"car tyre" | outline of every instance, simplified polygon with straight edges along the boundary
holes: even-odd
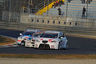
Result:
[[[21,43],[22,46],[25,46],[25,42],[24,39]]]
[[[60,47],[60,42],[58,45],[58,50],[62,49]]]

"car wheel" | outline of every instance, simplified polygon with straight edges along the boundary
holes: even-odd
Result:
[[[60,47],[60,42],[58,45],[58,50],[62,49]]]
[[[68,45],[67,43],[66,48],[62,48],[62,50],[67,50],[68,49]]]
[[[40,44],[39,49],[43,49],[43,46],[41,45]]]
[[[22,46],[25,46],[25,42],[24,39],[21,43]]]

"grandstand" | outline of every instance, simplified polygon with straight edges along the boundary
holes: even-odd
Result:
[[[43,8],[49,4],[54,1],[55,1],[57,0],[0,0],[1,2],[4,1],[5,5],[3,6],[5,6],[5,10],[8,11],[15,12],[19,12],[24,13],[22,12],[26,13],[30,13],[28,12],[33,13],[35,13],[39,10]]]
[[[5,21],[5,19],[10,21],[13,20],[11,21],[16,21],[20,20],[20,16],[22,16],[19,14],[31,14],[33,15],[35,13],[45,8],[45,7],[47,7],[47,11],[46,12],[46,8],[45,11],[43,10],[45,12],[42,12],[43,16],[44,15],[58,16],[58,9],[57,11],[58,7],[54,8],[48,9],[49,7],[48,8],[47,6],[53,3],[54,2],[59,1],[57,0],[0,0],[0,18],[4,17],[3,18]],[[91,2],[87,4],[86,2],[82,2],[82,0],[68,0],[68,3],[67,2],[67,0],[62,0],[64,1],[64,5],[61,5],[62,12],[63,12],[65,13],[61,16],[71,17],[74,18],[81,18],[82,14],[83,5],[84,6],[85,6],[87,10],[87,14],[86,18],[96,18],[96,0],[92,0]],[[67,3],[68,5],[68,6],[67,8]],[[38,12],[40,13],[42,13],[40,12]]]
[[[87,11],[86,12],[86,18],[94,18],[95,20],[96,16],[96,0],[91,0],[91,1],[87,3],[86,0],[85,1],[86,2],[82,2],[82,0],[69,0],[71,1],[67,3],[67,1],[65,0],[64,4],[65,2],[65,4],[60,7],[62,11],[63,13],[64,11],[64,15],[62,16],[65,16],[75,18],[82,18],[82,10],[85,5]],[[58,9],[57,11],[58,7],[54,8],[51,8],[48,12],[48,16],[49,15],[52,15],[57,16],[58,14]],[[45,15],[47,14],[47,13],[42,14]],[[68,3],[68,8],[67,6]],[[84,1],[84,0],[83,0],[83,1]]]
[[[29,14],[32,14],[32,15],[34,14],[40,10],[49,5],[49,4],[52,3],[53,1],[57,1],[57,0],[0,0],[0,15],[2,15],[0,16],[1,19],[1,16],[2,16],[2,20],[7,20],[7,21],[20,21],[20,16],[21,16],[21,14],[28,14],[29,15]],[[4,4],[1,6],[1,4]],[[3,5],[3,8],[2,8]],[[2,2],[4,2],[2,3]],[[2,13],[2,14],[1,14]]]

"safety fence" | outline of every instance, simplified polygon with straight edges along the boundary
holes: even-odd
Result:
[[[58,0],[2,0],[2,4],[1,2],[0,7],[1,8],[3,9],[0,9],[0,16],[1,20],[4,19],[2,20],[6,19],[5,20],[13,21],[17,21],[17,23],[20,19],[20,17],[22,13],[25,14],[33,14],[37,11],[40,10],[50,4],[51,2],[56,1]],[[64,12],[64,15],[63,16],[74,18],[79,18],[77,19],[82,18],[82,12],[84,12],[82,10],[85,5],[86,11],[84,15],[85,15],[83,18],[87,18],[94,19],[96,18],[96,0],[93,0],[89,3],[83,2],[83,0],[64,0],[64,5],[61,6],[62,9],[60,10]],[[48,13],[46,12],[47,15],[52,16],[59,16],[55,14],[58,14],[58,12],[56,8],[52,8],[51,10],[48,10]]]
[[[10,20],[15,20],[15,21],[18,21],[19,18],[18,17],[20,17],[20,14],[24,13],[24,14],[33,14],[35,13],[41,9],[47,6],[49,4],[52,2],[57,0],[0,0],[0,20],[4,19],[3,20],[5,19],[10,21]],[[5,17],[7,17],[5,18]],[[13,18],[14,17],[14,18]],[[16,18],[15,18],[16,17]],[[7,19],[6,18],[7,18]],[[17,19],[16,19],[17,18]]]

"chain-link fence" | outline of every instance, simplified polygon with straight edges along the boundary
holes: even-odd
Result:
[[[2,12],[4,8],[4,1],[2,0],[0,0],[0,21],[2,18]]]
[[[43,8],[49,4],[54,1],[59,1],[57,0],[0,0],[0,19],[7,21],[5,20],[10,21],[20,21],[21,14],[33,14],[37,12],[39,10]],[[78,18],[76,19],[81,18],[85,19],[83,18],[87,19],[86,18],[90,19],[88,18],[95,19],[96,17],[96,0],[64,0],[64,5],[61,6],[63,13],[64,11],[64,15],[65,17]],[[48,10],[48,14],[51,15],[57,16],[54,14],[58,14],[57,9],[52,9],[50,10],[52,11]],[[86,10],[84,13],[83,8],[84,6]]]
[[[33,14],[37,12],[39,10],[43,8],[47,5],[51,3],[53,1],[57,1],[55,0],[0,0],[0,13],[3,13],[1,14],[0,15],[0,19],[4,20],[13,21],[20,21],[20,16],[22,13],[27,14]]]
[[[87,3],[83,0],[85,2],[83,2],[80,0],[69,0],[67,1],[65,0],[64,5],[61,6],[62,10],[63,12],[64,10],[64,15],[65,17],[61,16],[63,17],[57,15],[56,17],[56,15],[52,16],[53,15],[52,13],[51,16],[38,16],[32,15],[36,12],[40,9],[41,9],[49,4],[54,1],[58,1],[56,0],[0,0],[0,18],[5,21],[8,21],[3,23],[5,24],[4,25],[0,23],[2,26],[6,28],[9,27],[14,29],[14,25],[17,30],[21,25],[21,29],[23,28],[25,29],[27,27],[31,27],[35,28],[34,27],[39,29],[40,27],[41,26],[42,26],[41,28],[45,28],[46,26],[53,30],[55,28],[58,30],[62,30],[60,28],[64,29],[66,28],[67,31],[73,30],[77,29],[77,31],[80,30],[80,27],[83,32],[87,31],[85,30],[86,28],[87,26],[88,31],[91,31],[90,28],[92,29],[93,27],[93,31],[96,31],[96,20],[94,20],[96,17],[96,1],[94,0],[93,0],[89,3]],[[87,8],[86,9],[85,15],[86,16],[82,17],[83,7]],[[54,15],[55,14],[57,13],[54,11],[58,10],[56,8],[52,8],[51,11],[52,12],[55,12]],[[21,23],[17,23],[17,22],[21,21],[21,20],[23,21]],[[50,14],[50,9],[49,11],[48,9],[49,13],[47,14]],[[83,31],[82,29],[83,27],[85,28]],[[65,27],[67,27],[71,28],[69,29]],[[29,14],[32,14],[30,17]],[[52,9],[56,9],[54,10],[52,11]],[[66,16],[67,18],[67,19],[66,21]],[[91,18],[91,20],[88,19]],[[29,22],[29,24],[26,23]],[[56,27],[58,27],[58,29],[57,29]],[[25,16],[23,17],[21,16]],[[20,18],[22,17],[22,19]],[[16,23],[14,23],[15,21]],[[50,26],[51,24],[51,28]],[[33,17],[34,16],[36,17]]]

